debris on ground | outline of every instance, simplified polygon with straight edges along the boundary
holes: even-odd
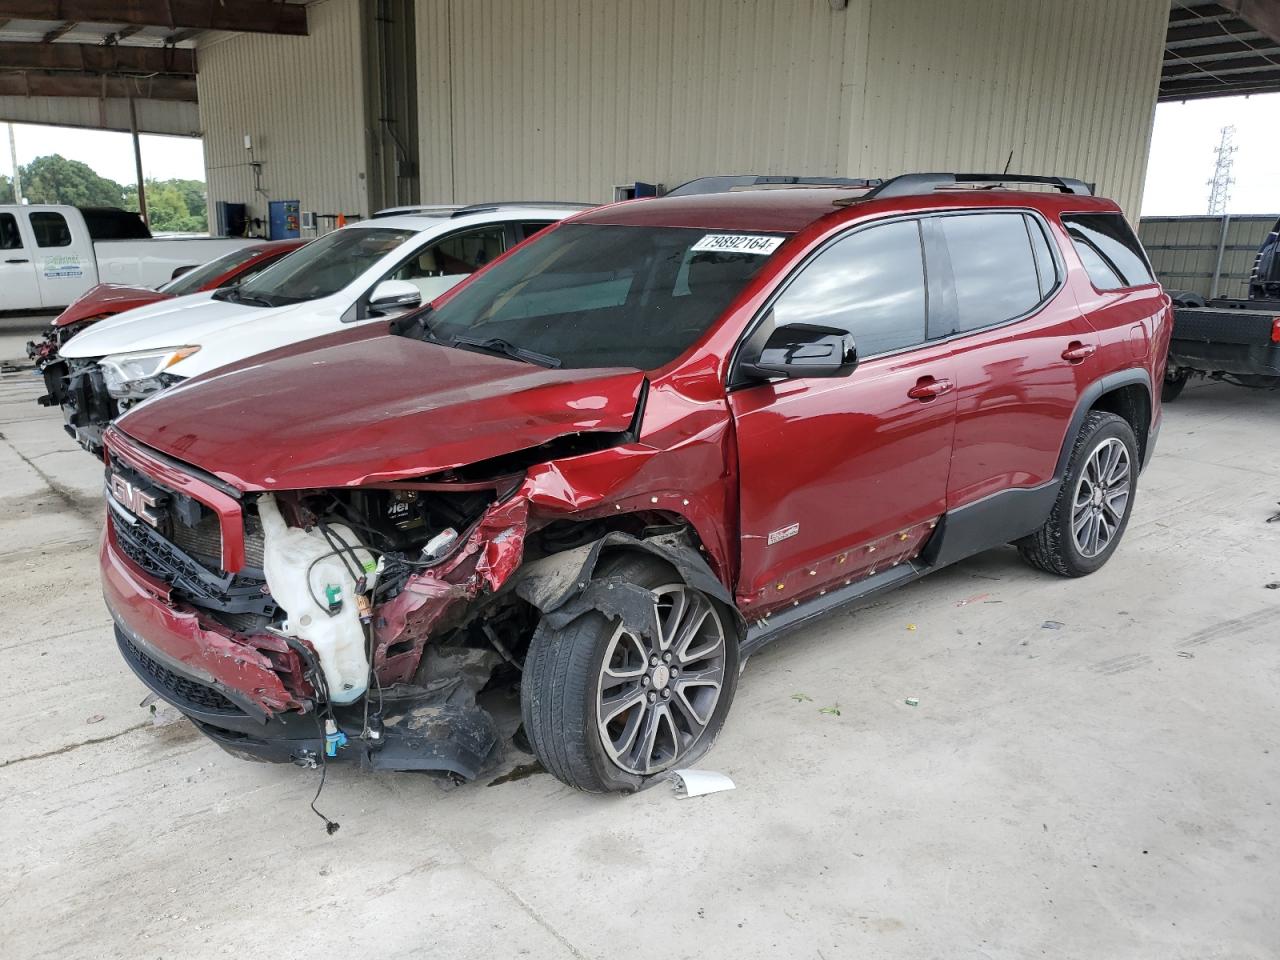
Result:
[[[1042,623],[1041,628],[1051,630],[1060,630],[1066,625],[1062,622],[1051,620],[1047,620]]]
[[[983,601],[990,597],[990,593],[982,593],[957,601],[955,605],[958,607],[962,607],[972,603],[975,603]]]
[[[919,705],[920,701],[917,697],[909,697],[904,700],[905,704],[912,707],[915,707]]]
[[[86,724],[95,724],[104,720],[105,716],[101,714],[93,714],[85,720]]]
[[[1181,658],[1190,659],[1194,658],[1194,653],[1187,651],[1178,651],[1177,656]]]
[[[837,703],[836,705],[819,708],[819,712],[822,714],[829,715],[840,716],[841,712]]]
[[[1276,581],[1265,584],[1265,588],[1268,589],[1275,590],[1280,589],[1280,581]]]
[[[806,694],[801,692],[791,694],[791,699],[797,702],[812,702],[812,698]]]
[[[910,623],[905,626],[908,631],[916,631],[917,627],[915,623]]]
[[[670,780],[678,798],[690,798],[735,789],[735,785],[729,777],[718,772],[689,769],[672,771]]]

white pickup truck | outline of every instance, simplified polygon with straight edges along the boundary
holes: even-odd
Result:
[[[166,282],[183,269],[197,266],[254,240],[228,238],[153,238],[138,214],[114,208],[80,208],[62,205],[0,205],[0,312],[58,310],[74,302],[80,295],[100,282],[155,287]]]

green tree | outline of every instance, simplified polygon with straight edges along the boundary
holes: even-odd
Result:
[[[208,232],[206,195],[203,181],[182,179],[158,180],[148,179],[145,184],[147,195],[148,212],[151,228],[157,232]],[[136,186],[130,186],[125,189],[124,207],[130,210],[139,210]]]
[[[120,184],[96,174],[88,165],[56,155],[50,155],[37,158],[21,168],[24,196],[32,203],[67,204],[77,206],[120,206],[124,199],[124,189]]]
[[[14,203],[14,194],[12,181],[10,177],[5,175],[0,175],[0,204]]]

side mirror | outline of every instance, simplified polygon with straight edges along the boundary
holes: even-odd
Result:
[[[412,309],[421,305],[421,291],[411,282],[400,280],[384,280],[375,287],[368,302],[369,312],[374,315],[383,315],[394,311]]]
[[[773,330],[757,354],[745,353],[740,363],[740,370],[749,376],[765,379],[780,377],[797,378],[849,376],[856,367],[858,361],[852,334],[840,329],[810,324],[799,323],[780,326]]]

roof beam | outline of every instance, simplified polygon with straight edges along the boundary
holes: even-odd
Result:
[[[110,36],[111,42],[118,42],[134,35],[142,30],[144,26],[135,24],[122,26]]]
[[[1280,44],[1264,41],[1256,41],[1252,44],[1236,41],[1230,41],[1223,43],[1183,48],[1178,50],[1166,50],[1164,65],[1190,62],[1194,63],[1260,55],[1275,57],[1280,56]]]
[[[1159,94],[1161,99],[1178,99],[1185,93],[1215,91],[1220,95],[1242,95],[1249,92],[1274,91],[1280,90],[1280,67],[1273,67],[1266,70],[1258,70],[1246,75],[1234,76],[1229,83],[1209,76],[1199,75],[1164,81],[1160,86]]]
[[[41,42],[45,44],[50,44],[55,41],[78,25],[76,21],[72,20],[68,20],[44,34]]]
[[[1274,41],[1280,42],[1280,5],[1271,0],[1220,0],[1224,5],[1239,17]]]
[[[1261,56],[1214,61],[1203,64],[1174,64],[1165,66],[1162,71],[1162,79],[1172,79],[1190,76],[1204,76],[1208,74],[1215,76],[1229,76],[1235,74],[1274,71],[1280,70],[1280,57],[1270,58]]]
[[[1192,8],[1183,7],[1176,3],[1169,13],[1169,24],[1179,24],[1196,21],[1221,20],[1229,18],[1234,15],[1216,2]]]
[[[57,20],[139,26],[163,26],[175,31],[181,29],[237,31],[305,36],[307,32],[306,8],[300,5],[256,0],[0,0],[0,18],[19,20]]]
[[[0,71],[0,96],[41,97],[80,97],[98,99],[135,97],[145,99],[197,102],[196,83],[194,79],[165,77],[142,79],[61,72],[29,71]]]
[[[194,76],[196,72],[195,52],[189,49],[65,43],[0,42],[0,61],[5,67],[30,70],[71,71],[94,74],[114,74],[127,73]]]
[[[1172,45],[1188,41],[1226,38],[1232,35],[1254,34],[1258,32],[1257,28],[1245,22],[1233,20],[1227,21],[1195,22],[1184,25],[1170,25],[1166,37],[1166,45]],[[9,0],[0,0],[0,12],[3,12],[5,4]]]

